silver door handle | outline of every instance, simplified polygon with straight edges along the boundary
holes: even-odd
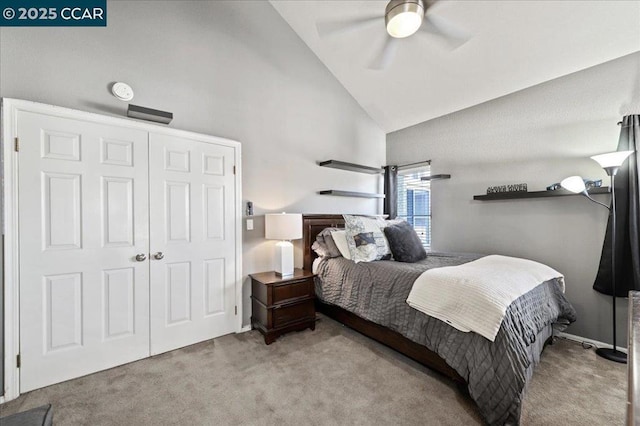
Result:
[[[162,252],[158,252],[153,255],[153,256],[156,260],[160,260],[164,258],[164,254]]]
[[[135,257],[136,261],[141,262],[145,261],[147,258],[146,254],[137,254]]]

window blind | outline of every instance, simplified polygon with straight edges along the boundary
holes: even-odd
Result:
[[[431,211],[430,188],[430,181],[424,181],[420,179],[426,176],[430,176],[430,165],[413,168],[400,170],[399,169],[397,179],[397,217],[405,220],[413,226],[420,238],[424,247],[429,250],[431,244]]]

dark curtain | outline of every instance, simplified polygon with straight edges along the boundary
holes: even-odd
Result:
[[[389,216],[389,219],[393,219],[397,217],[397,166],[384,166],[384,191],[385,197],[384,202],[383,213]]]
[[[640,290],[640,204],[639,167],[637,150],[640,146],[640,115],[630,115],[623,118],[618,147],[618,151],[631,150],[637,151],[630,155],[615,177],[616,191],[617,226],[616,233],[616,297],[627,297],[629,290]],[[610,215],[601,256],[599,270],[593,288],[597,291],[612,296],[611,273],[611,250],[612,224]]]

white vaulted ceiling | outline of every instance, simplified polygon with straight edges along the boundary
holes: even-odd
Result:
[[[384,12],[387,1],[313,1],[269,0],[276,10],[368,113],[387,133],[481,103],[556,78],[612,60],[640,50],[640,1],[495,0],[439,1],[432,12],[471,32],[472,39],[451,52],[439,38],[420,31],[413,36],[401,40],[395,59],[386,70],[372,70],[367,68],[385,42]],[[381,20],[358,29],[320,38],[316,28],[316,22],[345,21],[369,16],[379,14]]]

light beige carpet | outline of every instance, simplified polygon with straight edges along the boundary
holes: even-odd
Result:
[[[323,316],[315,331],[308,330],[283,336],[267,347],[258,331],[231,335],[28,393],[0,407],[1,416],[48,403],[54,406],[54,425],[415,425],[465,425],[482,424],[474,403],[445,378]],[[625,419],[626,381],[626,366],[604,360],[573,342],[559,340],[545,350],[525,398],[522,425],[622,425]]]

